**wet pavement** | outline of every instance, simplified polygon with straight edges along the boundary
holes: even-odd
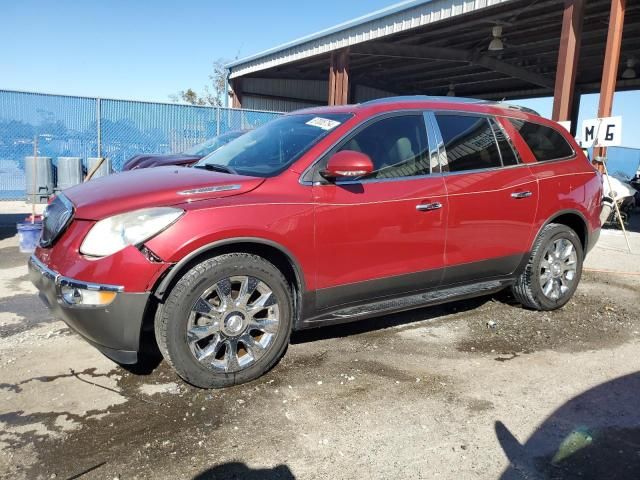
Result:
[[[586,272],[575,298],[563,310],[543,313],[524,310],[506,293],[351,324],[296,333],[283,360],[270,373],[252,383],[223,390],[201,390],[183,383],[163,362],[132,373],[113,364],[46,312],[26,278],[25,255],[17,253],[15,236],[6,235],[0,242],[0,478],[56,479],[204,479],[479,478],[640,478],[640,416],[635,399],[640,393],[640,276]],[[640,255],[626,255],[624,269],[640,272]],[[616,236],[605,237],[602,247],[620,250]]]

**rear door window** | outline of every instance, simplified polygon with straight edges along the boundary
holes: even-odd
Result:
[[[542,125],[518,119],[508,119],[519,132],[525,142],[533,153],[537,161],[545,161],[561,159],[573,156],[574,152],[572,148],[564,137],[558,132],[552,128]]]
[[[436,113],[435,116],[444,142],[449,172],[455,172],[502,167],[501,158],[493,131],[488,119],[482,116],[463,115],[444,113]]]

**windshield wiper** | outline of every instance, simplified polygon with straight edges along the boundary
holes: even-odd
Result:
[[[198,168],[205,169],[210,171],[214,171],[226,173],[231,174],[237,174],[236,170],[230,167],[222,165],[214,164],[204,164],[200,165],[194,165],[194,168]]]

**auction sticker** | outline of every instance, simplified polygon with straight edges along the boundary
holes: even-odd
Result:
[[[314,118],[305,123],[308,125],[313,126],[320,128],[324,130],[330,130],[341,124],[341,122],[329,119],[318,117],[314,117]]]

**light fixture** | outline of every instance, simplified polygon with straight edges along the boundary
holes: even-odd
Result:
[[[494,26],[492,29],[493,38],[490,43],[488,47],[488,51],[501,51],[505,48],[502,39],[502,26]]]
[[[637,73],[636,75],[635,65],[636,61],[632,58],[628,58],[626,64],[627,68],[623,71],[622,76],[623,79],[631,79],[636,78]]]
[[[455,92],[455,87],[453,83],[450,83],[449,85],[449,89],[446,96],[453,97],[456,95]]]

